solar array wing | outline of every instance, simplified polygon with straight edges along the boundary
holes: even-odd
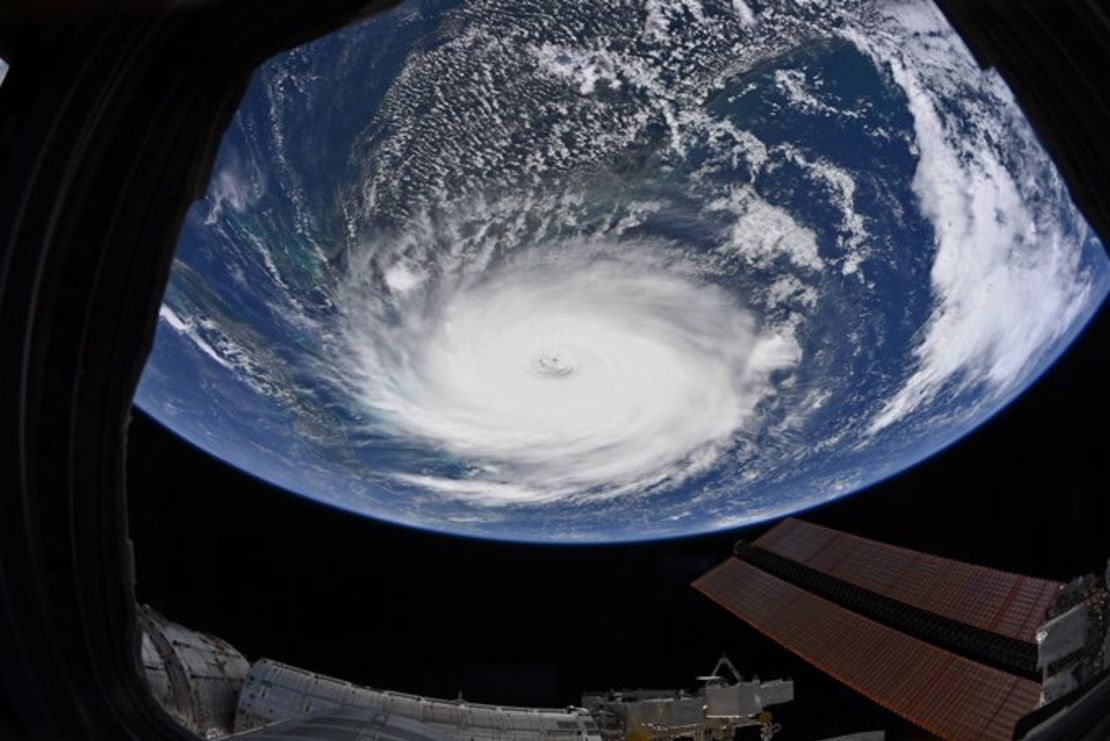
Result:
[[[1037,683],[969,660],[894,630],[812,594],[733,557],[693,583],[698,590],[780,644],[867,697],[930,732],[947,739],[1010,739],[1017,720],[1035,708],[1041,691]]]
[[[755,541],[753,545],[831,576],[914,607],[1004,636],[1034,644],[1036,629],[1046,620],[1046,612],[1062,587],[1061,583],[964,563],[885,544],[793,519],[787,519]]]

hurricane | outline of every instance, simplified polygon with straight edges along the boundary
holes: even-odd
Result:
[[[801,352],[794,339],[760,330],[754,317],[729,290],[672,268],[683,259],[655,246],[634,241],[624,244],[573,243],[535,247],[501,265],[444,275],[418,276],[397,265],[386,270],[382,289],[366,290],[371,281],[358,281],[343,294],[343,378],[361,405],[377,419],[381,432],[409,438],[468,462],[467,480],[406,474],[403,480],[468,499],[496,502],[541,502],[622,496],[678,484],[712,467],[735,435],[756,425],[756,409],[774,390],[770,375],[795,365]]]
[[[443,533],[548,543],[629,541],[703,533],[766,520],[837,499],[899,472],[963,437],[1011,402],[1067,349],[1110,291],[1110,262],[1000,76],[981,67],[931,2],[870,0],[649,0],[645,2],[504,0],[413,0],[271,59],[259,68],[225,136],[207,190],[187,218],[136,403],[171,430],[228,462],[296,494],[362,515]]]

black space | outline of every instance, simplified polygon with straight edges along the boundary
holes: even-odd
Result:
[[[696,538],[619,547],[543,547],[492,543],[432,535],[359,518],[278,491],[191,448],[136,411],[130,434],[128,472],[139,598],[185,625],[220,635],[253,659],[267,656],[366,685],[433,695],[510,704],[564,705],[577,702],[582,690],[633,686],[692,687],[724,651],[746,675],[793,677],[797,700],[773,711],[784,728],[778,739],[811,739],[882,727],[893,740],[926,735],[806,665],[696,593],[688,583],[727,556],[736,538],[750,539],[767,526]],[[1106,417],[1110,407],[1110,317],[1105,309],[1070,351],[1025,395],[973,435],[925,463],[862,493],[801,515],[808,520],[900,545],[999,568],[1062,580],[1103,569],[1110,554],[1110,498],[1103,480],[1110,449]]]

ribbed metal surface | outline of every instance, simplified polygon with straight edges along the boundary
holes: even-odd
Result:
[[[586,710],[579,708],[554,709],[495,706],[470,702],[441,700],[397,692],[375,690],[262,658],[253,665],[240,694],[235,726],[237,732],[277,722],[325,713],[330,715],[349,708],[372,711],[386,717],[414,720],[431,730],[459,741],[549,741],[573,737],[581,741],[600,741],[601,737],[596,725]]]
[[[950,740],[988,739],[1009,740],[1017,721],[1036,706],[1040,689],[1037,683],[973,662],[860,616],[764,572],[733,557],[695,582],[693,586],[740,618],[795,653],[862,694],[934,734]]]
[[[247,741],[455,741],[454,737],[443,733],[417,721],[386,715],[375,711],[356,709],[349,709],[300,718],[272,724],[266,727],[243,732],[230,737]]]
[[[1034,643],[1036,628],[1046,620],[1046,612],[1061,587],[1061,583],[968,564],[873,541],[793,519],[787,519],[754,542],[756,546],[860,587],[923,610],[1001,635],[1030,643]]]
[[[238,695],[250,668],[246,659],[228,643],[215,637],[186,628],[165,618],[148,606],[141,606],[137,612],[142,630],[141,655],[145,675],[151,694],[167,713],[186,728],[204,737],[221,736],[230,733],[234,724]]]

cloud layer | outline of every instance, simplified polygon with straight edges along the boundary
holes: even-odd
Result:
[[[757,332],[754,319],[730,292],[663,267],[661,250],[639,243],[567,244],[536,249],[477,276],[466,272],[423,279],[392,271],[394,287],[387,301],[347,292],[342,301],[349,318],[343,333],[344,379],[383,432],[432,446],[466,463],[469,472],[458,480],[408,473],[401,480],[490,504],[608,497],[677,483],[712,467],[734,433],[750,421],[758,404],[773,392],[771,372],[795,366],[802,353],[793,338]]]

